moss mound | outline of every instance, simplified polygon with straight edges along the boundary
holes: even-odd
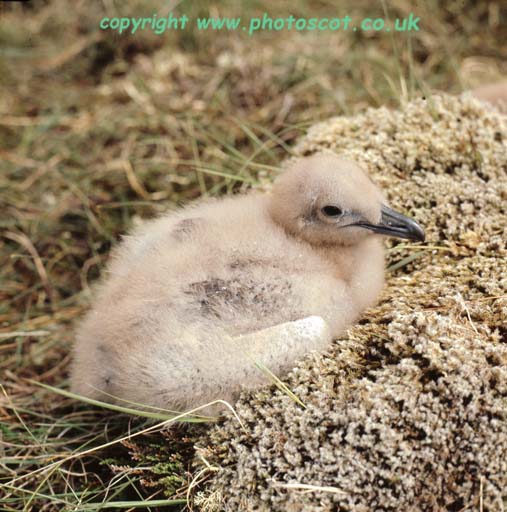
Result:
[[[472,507],[499,511],[507,493],[507,119],[468,97],[441,96],[413,101],[400,110],[371,109],[356,117],[338,117],[314,126],[295,148],[301,156],[325,149],[347,155],[368,167],[374,180],[383,187],[392,206],[410,214],[426,228],[428,242],[423,247],[401,244],[389,246],[390,273],[381,301],[324,354],[309,354],[284,380],[302,402],[304,407],[276,388],[243,394],[235,409],[249,430],[246,434],[233,417],[212,430],[199,449],[206,460],[219,466],[200,501],[204,510],[282,511],[463,510]]]

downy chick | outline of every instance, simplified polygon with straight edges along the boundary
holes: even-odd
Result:
[[[107,401],[118,399],[175,410],[185,410],[219,399],[231,400],[241,388],[265,384],[267,379],[254,363],[260,363],[277,375],[287,372],[300,357],[311,350],[322,350],[360,316],[363,310],[375,303],[384,282],[384,250],[381,234],[422,241],[425,233],[417,223],[387,207],[380,191],[356,163],[331,154],[317,154],[297,161],[277,179],[270,194],[254,193],[198,203],[148,222],[126,237],[116,250],[108,269],[108,277],[99,289],[93,307],[78,329],[72,374],[73,392]]]

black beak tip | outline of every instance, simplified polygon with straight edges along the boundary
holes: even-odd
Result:
[[[386,228],[385,233],[392,236],[398,237],[420,242],[425,242],[425,233],[422,227],[414,220],[382,204],[381,212],[382,212],[381,224]]]
[[[422,227],[418,226],[419,228],[419,229],[416,234],[415,232],[414,240],[417,241],[421,242],[425,242],[426,236],[425,237],[425,232]]]
[[[425,242],[425,233],[422,227],[412,219],[384,205],[383,204],[381,211],[382,213],[380,222],[377,224],[366,223],[362,222],[360,225],[374,232],[388,236],[421,242]]]

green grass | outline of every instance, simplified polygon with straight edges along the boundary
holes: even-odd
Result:
[[[162,11],[162,3],[135,1],[66,2],[62,0],[32,1],[28,5],[3,2],[0,6],[0,378],[0,508],[7,511],[98,510],[102,507],[159,510],[172,501],[176,511],[198,490],[192,465],[193,442],[205,426],[194,424],[167,430],[163,411],[149,419],[82,403],[66,393],[72,328],[90,303],[90,288],[99,277],[112,246],[137,219],[152,216],[199,197],[233,193],[269,183],[296,139],[311,125],[330,116],[355,113],[369,106],[398,106],[415,95],[434,89],[456,92],[506,73],[505,26],[498,22],[501,2],[424,1],[413,4],[399,0],[374,3],[360,0],[305,2],[180,2],[175,12],[188,15],[257,16],[262,15],[319,17],[348,14],[354,17],[405,16],[412,12],[421,17],[421,32],[410,34],[265,32],[249,37],[243,33],[185,31],[156,36],[145,31],[134,36],[98,31],[98,21],[104,16],[149,14]],[[393,270],[423,255],[408,248],[391,255]]]

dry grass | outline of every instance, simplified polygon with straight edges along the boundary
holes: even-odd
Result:
[[[500,25],[501,2],[426,1],[411,7],[409,2],[393,1],[372,6],[370,1],[341,1],[339,12],[358,18],[382,16],[385,6],[391,18],[414,12],[421,17],[422,30],[410,36],[378,34],[265,32],[249,37],[242,33],[183,31],[157,36],[147,33],[120,36],[98,30],[98,20],[104,15],[138,15],[162,10],[155,2],[128,1],[74,2],[35,0],[28,5],[2,3],[0,7],[0,212],[0,382],[0,497],[2,510],[97,510],[99,502],[116,503],[116,508],[157,507],[146,500],[185,500],[193,477],[189,462],[200,426],[146,435],[79,457],[80,453],[151,426],[154,420],[126,416],[95,408],[38,386],[36,382],[66,389],[73,321],[80,317],[90,301],[90,285],[97,280],[112,245],[138,217],[148,217],[200,196],[230,193],[267,181],[307,126],[336,114],[352,114],[371,104],[397,106],[419,91],[434,88],[454,92],[506,73],[505,26]],[[182,2],[175,12],[190,15],[256,16],[266,11],[272,16],[326,16],[337,11],[336,2],[271,2],[260,0],[242,5],[228,0],[220,3]]]

